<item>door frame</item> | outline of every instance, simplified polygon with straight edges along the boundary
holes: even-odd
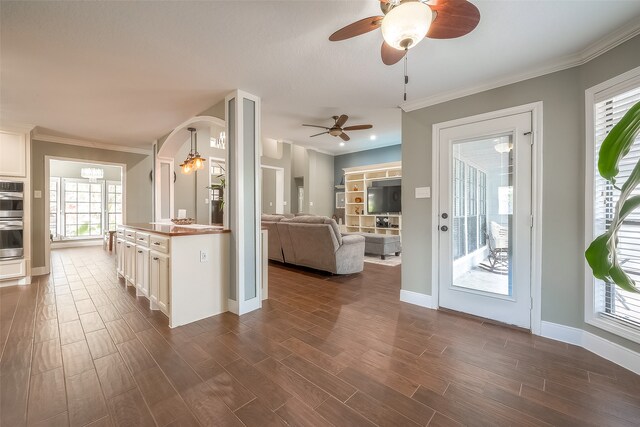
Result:
[[[432,189],[431,193],[432,243],[431,247],[432,253],[432,308],[437,309],[439,305],[439,275],[440,271],[439,248],[439,184],[440,131],[444,129],[518,114],[530,112],[532,116],[532,187],[531,196],[533,223],[531,238],[531,283],[531,330],[533,334],[540,335],[541,331],[541,308],[542,232],[543,156],[543,101],[527,104],[434,124],[432,128]]]
[[[268,169],[276,171],[276,183],[275,185],[276,189],[276,214],[284,214],[284,168],[280,167],[261,164],[261,175],[260,173],[261,185],[262,183],[262,169]],[[262,191],[262,184],[259,190]],[[279,211],[281,213],[277,213]]]
[[[45,272],[40,274],[51,274],[50,258],[51,254],[51,244],[49,235],[50,223],[49,211],[50,197],[49,191],[50,185],[50,160],[66,161],[78,163],[97,164],[112,166],[116,166],[121,168],[122,202],[122,224],[126,224],[126,188],[127,182],[126,178],[127,172],[127,163],[122,163],[97,160],[82,159],[60,156],[44,155],[44,188],[42,189],[45,208],[44,228]]]

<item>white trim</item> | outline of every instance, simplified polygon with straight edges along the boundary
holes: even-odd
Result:
[[[434,304],[435,301],[432,296],[416,292],[405,290],[400,290],[400,301],[411,304],[432,309],[437,309],[437,304]]]
[[[412,101],[404,102],[399,106],[403,111],[408,112],[460,98],[544,75],[582,65],[640,34],[640,24],[636,20],[603,38],[578,53],[562,57],[532,71],[492,80],[459,90],[444,92]]]
[[[211,116],[194,116],[175,127],[169,134],[164,141],[157,154],[158,157],[172,158],[183,145],[184,141],[180,142],[173,144],[172,137],[185,128],[196,123],[204,122],[213,124],[220,127],[226,127],[225,121],[219,118]]]
[[[123,163],[109,162],[97,160],[80,159],[65,157],[44,155],[44,187],[42,190],[44,194],[44,230],[45,266],[38,268],[43,268],[50,273],[50,263],[51,243],[49,234],[50,226],[48,210],[50,202],[50,160],[57,160],[68,161],[78,163],[84,163],[101,164],[117,166],[121,168],[122,202],[122,224],[126,224],[126,197],[127,193],[126,184],[127,165]]]
[[[51,249],[62,249],[75,247],[79,247],[102,246],[104,243],[102,238],[93,238],[89,239],[77,239],[67,240],[55,241],[50,245]]]
[[[31,272],[32,276],[33,277],[37,276],[46,275],[50,273],[49,269],[46,267],[35,267],[37,268],[32,268]]]
[[[532,230],[531,287],[532,306],[531,311],[531,329],[533,334],[539,334],[541,326],[541,302],[542,252],[542,207],[543,179],[542,175],[543,133],[543,101],[531,103],[435,124],[432,128],[432,168],[431,199],[433,228],[432,243],[431,247],[432,251],[432,274],[431,278],[433,307],[437,308],[439,304],[439,264],[438,260],[439,244],[439,181],[440,131],[447,128],[529,112],[532,114],[532,129],[534,141],[532,155],[532,214],[534,218],[534,225]]]
[[[154,220],[158,222],[165,220],[170,220],[175,213],[174,201],[175,181],[174,183],[175,169],[174,158],[163,158],[156,155],[154,169],[155,169],[154,180],[155,208],[155,213]],[[169,209],[170,209],[169,218],[162,218],[162,198],[161,165],[164,164],[169,164]]]
[[[640,85],[640,67],[635,68],[592,87],[585,91],[585,179],[585,219],[584,224],[585,250],[595,237],[593,228],[594,218],[594,211],[595,149],[595,137],[594,133],[595,121],[595,104],[603,100]],[[612,319],[605,318],[599,315],[596,309],[594,293],[595,282],[592,270],[583,257],[585,277],[584,308],[584,319],[586,323],[635,342],[640,343],[640,333],[635,329],[628,327]]]
[[[50,135],[41,133],[36,129],[32,134],[32,140],[35,140],[53,143],[70,145],[114,151],[124,152],[147,155],[152,155],[152,149],[138,148],[98,142]]]
[[[22,286],[31,284],[32,280],[32,276],[26,276],[21,278],[4,280],[0,281],[0,288],[12,286]]]
[[[227,159],[231,149],[235,150],[235,162],[229,179],[233,179],[237,189],[243,189],[245,176],[242,164],[244,157],[244,125],[243,100],[247,99],[254,102],[254,118],[255,122],[254,135],[254,218],[254,260],[256,296],[245,301],[245,282],[244,267],[246,263],[244,252],[240,250],[247,228],[244,214],[244,198],[240,197],[235,198],[236,208],[234,212],[236,223],[235,237],[236,265],[230,267],[236,270],[236,281],[232,285],[236,287],[236,302],[229,301],[229,310],[237,314],[241,315],[262,307],[262,293],[261,278],[262,274],[261,259],[261,246],[260,242],[261,230],[260,222],[261,196],[259,189],[261,164],[260,159],[261,129],[261,101],[259,97],[240,90],[236,90],[225,97],[225,116],[227,120],[225,126],[228,137],[233,131],[235,144],[226,151]],[[229,113],[228,109],[231,98],[235,100],[234,130],[229,129],[228,123]]]
[[[640,354],[618,344],[614,343],[587,331],[580,329],[550,322],[542,321],[540,336],[557,340],[582,347],[608,360],[640,375]]]

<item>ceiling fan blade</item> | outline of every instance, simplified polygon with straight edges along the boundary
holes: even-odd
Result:
[[[327,129],[327,130],[331,128],[323,126],[307,124],[302,124],[302,126],[310,127],[314,127],[318,128]]]
[[[431,25],[426,37],[437,39],[447,39],[461,37],[473,31],[480,21],[480,13],[476,6],[465,0],[430,0],[427,4],[435,14],[435,18]]]
[[[345,141],[349,141],[350,139],[350,137],[345,133],[343,132],[339,135],[341,139]]]
[[[368,124],[366,125],[358,125],[350,126],[343,128],[343,131],[349,131],[360,130],[371,129],[372,127],[372,125]]]
[[[325,134],[327,134],[330,132],[326,131],[328,132],[323,132],[316,134],[310,136],[310,137],[314,137]]]
[[[348,119],[348,116],[343,114],[336,120],[335,125],[337,127],[341,127],[345,124]]]
[[[392,65],[400,61],[406,54],[406,50],[398,50],[390,46],[384,41],[381,48],[381,52],[382,60],[385,65]]]
[[[374,16],[365,18],[348,25],[334,32],[329,38],[330,41],[339,41],[351,38],[374,30],[380,27],[382,22],[383,16]]]

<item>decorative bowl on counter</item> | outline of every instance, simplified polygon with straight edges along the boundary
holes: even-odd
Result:
[[[172,222],[177,225],[189,225],[194,223],[196,219],[192,218],[180,218],[178,219],[171,219]]]

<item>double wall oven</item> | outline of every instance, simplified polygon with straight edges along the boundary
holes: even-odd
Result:
[[[16,259],[23,258],[24,254],[24,244],[23,240],[24,234],[24,185],[22,182],[6,181],[0,181],[0,261],[10,259]]]

